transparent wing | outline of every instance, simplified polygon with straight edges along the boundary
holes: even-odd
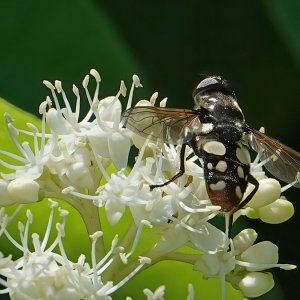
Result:
[[[284,182],[291,183],[295,181],[297,177],[297,173],[300,172],[300,153],[283,144],[277,140],[266,135],[258,131],[248,127],[250,134],[249,139],[251,147],[260,155],[260,160],[262,161],[267,160],[266,164],[264,165],[269,172],[276,177]],[[299,182],[294,185],[300,189],[300,184]]]
[[[200,133],[202,126],[197,111],[193,110],[183,109],[165,108],[149,106],[139,106],[128,109],[124,112],[122,121],[125,127],[139,135],[154,141],[160,141],[162,142],[176,145],[188,142],[194,136]]]

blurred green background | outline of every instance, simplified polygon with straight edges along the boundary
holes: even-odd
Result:
[[[42,80],[62,79],[65,90],[70,91],[72,82],[78,85],[91,68],[97,69],[102,77],[101,94],[105,96],[116,92],[121,78],[130,86],[132,73],[138,74],[145,88],[137,90],[135,98],[148,98],[154,91],[158,91],[161,99],[168,96],[168,106],[192,108],[191,92],[203,74],[217,74],[229,79],[235,87],[248,124],[256,128],[264,126],[269,134],[296,149],[300,149],[299,133],[300,91],[299,77],[300,63],[300,0],[244,1],[188,1],[184,4],[178,1],[106,1],[78,0],[28,1],[0,0],[0,96],[23,109],[34,114],[38,114],[38,107],[48,94],[48,90],[42,85]],[[297,242],[300,232],[299,209],[299,190],[287,192],[288,198],[293,201],[297,214],[289,221],[280,225],[265,225],[258,221],[251,224],[259,231],[261,240],[270,240],[279,246],[281,262],[300,264],[300,252]],[[282,288],[274,290],[259,299],[296,299],[300,277],[298,271],[275,271],[273,271]],[[178,265],[177,278],[166,269],[164,280],[173,282],[168,289],[182,281],[180,277],[182,267]],[[125,299],[126,292],[118,295],[118,299]],[[146,282],[143,288],[157,285]],[[214,299],[209,296],[202,299]],[[165,299],[175,299],[170,296]]]

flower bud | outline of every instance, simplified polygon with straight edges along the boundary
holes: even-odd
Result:
[[[14,202],[26,204],[27,203],[37,202],[39,199],[39,184],[33,180],[31,179],[22,178],[18,178],[13,180],[8,184],[7,191],[9,196]]]
[[[0,206],[6,206],[14,204],[14,202],[8,194],[7,187],[8,187],[8,183],[2,179],[0,179]]]
[[[273,202],[280,197],[281,191],[281,187],[278,181],[272,178],[267,178],[259,181],[259,187],[257,191],[254,195],[250,202],[246,205],[253,208],[257,208],[265,206]]]
[[[71,126],[62,115],[61,112],[60,112],[53,108],[50,108],[46,114],[46,118],[48,127],[56,133],[59,134],[66,134],[71,131]]]
[[[249,266],[252,263],[261,265],[262,266],[251,266],[245,267],[249,271],[258,271],[266,269],[266,265],[269,264],[274,264],[278,263],[278,247],[274,244],[268,241],[265,241],[258,243],[250,247],[241,254],[241,259],[246,262],[250,262]]]
[[[294,208],[292,203],[287,200],[283,199],[277,199],[275,202],[263,207],[259,208],[259,212],[260,218],[263,222],[271,224],[278,224],[286,221],[292,217],[294,213]]]
[[[253,297],[258,297],[266,293],[271,290],[274,286],[274,282],[273,277],[271,273],[254,272],[250,272],[240,281],[239,286],[240,289],[244,296],[252,298]]]
[[[242,230],[238,235],[235,236],[233,240],[234,248],[242,252],[249,248],[249,247],[253,245],[258,236],[255,230],[250,228]]]

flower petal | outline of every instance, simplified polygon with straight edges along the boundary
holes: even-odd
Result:
[[[115,166],[119,169],[125,168],[127,165],[128,161],[128,157],[130,149],[130,139],[124,134],[118,132],[114,132],[109,136],[108,141],[109,150],[111,158]],[[125,134],[125,129],[124,132]]]

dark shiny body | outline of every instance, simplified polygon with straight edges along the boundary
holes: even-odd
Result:
[[[261,160],[265,160],[265,167],[278,178],[289,183],[293,183],[296,187],[300,187],[299,180],[296,179],[300,168],[300,154],[276,140],[246,125],[243,113],[238,105],[235,94],[227,82],[220,77],[212,76],[201,81],[194,91],[193,96],[195,103],[194,109],[177,109],[147,106],[139,106],[126,110],[123,115],[123,121],[125,126],[134,132],[144,137],[152,140],[176,145],[181,143],[180,164],[180,171],[169,180],[161,184],[151,185],[152,188],[163,186],[173,181],[184,173],[185,152],[186,146],[190,146],[196,155],[201,159],[204,170],[204,177],[209,197],[214,205],[219,205],[222,211],[232,213],[249,202],[259,187],[259,183],[250,173],[250,156],[248,150],[249,145],[260,155]],[[245,191],[249,183],[254,186],[251,192],[243,199]]]
[[[214,205],[219,205],[226,212],[234,210],[240,203],[246,189],[248,181],[250,166],[250,161],[248,158],[248,150],[241,142],[244,134],[245,122],[243,114],[237,103],[233,92],[225,90],[206,90],[200,84],[194,92],[195,110],[202,111],[199,115],[200,120],[203,129],[208,128],[198,136],[193,138],[188,144],[192,147],[196,155],[203,159],[204,176],[209,197]],[[207,151],[207,145],[212,145]],[[239,156],[236,155],[239,150]]]

